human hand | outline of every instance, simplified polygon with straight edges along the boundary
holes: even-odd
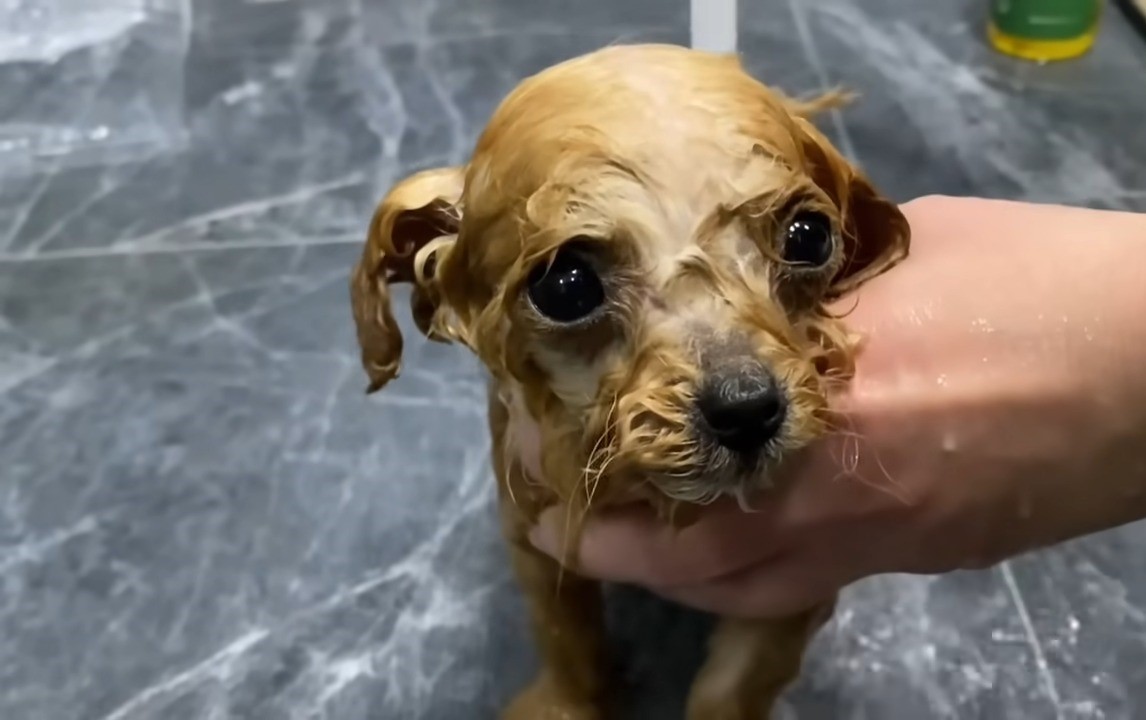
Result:
[[[867,337],[851,386],[831,401],[842,427],[785,464],[774,490],[761,494],[750,513],[725,502],[706,508],[695,525],[674,531],[642,508],[625,508],[589,518],[577,556],[579,571],[605,579],[644,585],[671,599],[725,615],[762,616],[785,614],[816,604],[858,578],[885,572],[933,573],[989,565],[1012,554],[1146,516],[1146,465],[1142,448],[1146,387],[1139,371],[1146,346],[1146,326],[1131,309],[1146,307],[1146,285],[1137,279],[1139,261],[1146,259],[1146,219],[1136,215],[986,200],[928,197],[903,206],[914,232],[911,258],[843,303],[849,326]],[[531,537],[539,548],[559,558],[564,513],[546,513]],[[539,467],[529,419],[514,418],[525,467],[533,473]]]

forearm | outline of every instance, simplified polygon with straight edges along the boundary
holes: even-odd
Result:
[[[924,229],[941,226],[975,248],[985,280],[977,287],[974,278],[965,279],[969,291],[981,293],[982,307],[978,317],[968,316],[971,337],[957,336],[941,359],[964,377],[952,379],[965,412],[956,411],[944,432],[955,432],[983,454],[948,458],[963,473],[979,476],[986,483],[1004,482],[1007,471],[1016,477],[1009,503],[1000,503],[990,521],[1001,534],[997,541],[1001,554],[1057,542],[1146,517],[1146,279],[1146,215],[994,201],[944,199],[916,218]],[[987,231],[995,248],[970,237]],[[966,477],[972,492],[988,492]],[[992,463],[1005,473],[989,472]]]
[[[1063,324],[1063,350],[1081,381],[1076,413],[1080,414],[1076,456],[1065,458],[1072,467],[1063,480],[1076,484],[1057,507],[1047,502],[1048,543],[1146,518],[1146,277],[1146,215],[1058,208],[1046,219],[1053,222],[1058,266],[1047,271],[1058,275],[1060,299],[1049,321]]]

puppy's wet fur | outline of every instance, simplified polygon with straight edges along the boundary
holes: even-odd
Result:
[[[586,513],[610,504],[648,502],[667,518],[685,522],[689,509],[728,495],[744,502],[769,487],[775,464],[830,428],[826,397],[851,376],[858,340],[825,307],[906,257],[909,243],[907,220],[811,124],[810,117],[845,100],[839,94],[798,102],[746,75],[736,58],[662,45],[613,46],[555,66],[522,82],[495,111],[467,165],[420,172],[398,183],[379,204],[351,284],[354,315],[370,390],[380,389],[398,374],[403,341],[390,307],[390,282],[412,282],[412,311],[419,329],[433,339],[462,343],[478,355],[491,374],[489,413],[503,525],[515,569],[529,602],[543,664],[539,677],[504,713],[505,718],[583,720],[608,717],[599,587],[532,549],[525,535],[543,508],[563,505],[573,538]],[[805,645],[830,614],[830,603],[792,617],[766,620],[724,619],[714,634],[710,655],[690,694],[688,720],[766,719],[777,696],[798,674]],[[529,477],[518,461],[513,420],[528,416],[541,427],[541,477]]]

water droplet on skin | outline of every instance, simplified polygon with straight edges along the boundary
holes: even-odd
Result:
[[[992,630],[991,637],[993,641],[1000,643],[1021,643],[1025,642],[1025,638],[1004,631],[999,629]]]

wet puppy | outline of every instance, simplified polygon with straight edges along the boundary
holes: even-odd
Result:
[[[525,535],[542,509],[557,503],[567,508],[573,535],[587,512],[612,504],[644,501],[678,522],[699,505],[727,496],[749,504],[754,493],[767,490],[776,463],[829,428],[826,397],[851,374],[857,341],[825,307],[906,256],[910,234],[904,217],[807,120],[815,111],[837,103],[837,95],[800,103],[747,76],[736,58],[668,46],[614,46],[558,65],[524,81],[497,109],[467,165],[422,172],[395,185],[377,209],[352,285],[353,310],[371,392],[397,375],[403,342],[390,308],[390,283],[412,282],[412,311],[418,327],[431,338],[462,343],[476,353],[491,373],[490,420],[503,526],[517,575],[527,596],[543,663],[539,677],[503,714],[515,720],[587,720],[606,717],[600,588],[533,550]],[[756,720],[768,717],[775,698],[798,674],[806,642],[830,614],[830,604],[792,617],[764,620],[724,619],[714,634],[709,657],[691,691],[689,720]],[[521,466],[511,427],[524,417],[540,426],[542,474],[532,478]]]

